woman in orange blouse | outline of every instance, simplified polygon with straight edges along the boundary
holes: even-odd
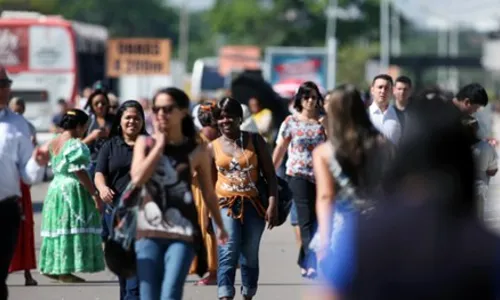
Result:
[[[210,225],[210,220],[208,210],[203,199],[203,194],[200,188],[199,180],[196,172],[194,172],[191,187],[192,185],[193,196],[198,212],[199,223],[202,229],[202,237],[207,251],[208,275],[196,283],[198,285],[212,285],[216,284],[217,278],[217,244],[215,235],[213,231],[209,231]],[[213,110],[217,102],[207,101],[200,105],[197,117],[203,127],[201,129],[199,133],[200,143],[207,144],[219,137],[219,133],[215,119],[213,117]],[[198,261],[195,257],[191,266],[190,274],[196,274]],[[216,178],[217,175],[214,169],[214,174],[212,178]]]
[[[222,136],[212,142],[211,147],[218,173],[217,177],[216,190],[224,224],[229,236],[227,244],[223,246],[218,246],[218,270],[217,274],[218,294],[219,299],[233,299],[235,295],[234,282],[237,265],[240,264],[242,279],[242,292],[244,299],[252,299],[257,290],[259,271],[259,260],[258,256],[261,237],[267,220],[269,230],[273,227],[276,221],[277,213],[276,205],[277,185],[276,175],[273,166],[271,157],[264,140],[260,135],[253,137],[251,133],[241,131],[240,126],[243,116],[241,105],[238,101],[232,98],[226,97],[217,104],[217,109],[214,114]],[[260,199],[257,184],[260,172],[266,178],[268,191],[263,191],[271,196],[267,199]],[[267,209],[264,203],[268,203]]]

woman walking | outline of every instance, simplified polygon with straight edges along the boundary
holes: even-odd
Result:
[[[229,234],[228,244],[218,246],[218,267],[217,278],[219,299],[233,299],[235,295],[234,285],[236,268],[239,262],[242,276],[242,294],[245,300],[252,299],[257,292],[259,273],[259,249],[262,235],[267,221],[269,230],[274,226],[277,215],[276,197],[277,193],[277,181],[271,158],[264,140],[260,135],[241,131],[240,126],[243,119],[243,112],[240,103],[236,100],[228,97],[223,99],[218,103],[215,115],[222,136],[212,142],[212,151],[218,173],[216,187],[216,191],[224,224]],[[261,172],[268,183],[266,191],[259,191],[257,183]],[[269,195],[268,199],[260,198],[260,192]],[[264,207],[267,202],[268,208]]]
[[[217,247],[215,234],[210,219],[208,209],[203,199],[203,195],[199,181],[203,179],[198,177],[196,171],[193,175],[192,187],[194,200],[197,208],[198,209],[199,221],[202,231],[202,236],[207,252],[208,275],[197,282],[196,285],[211,285],[216,284],[217,276]],[[216,103],[211,101],[206,101],[200,105],[198,112],[198,119],[202,127],[199,134],[200,139],[200,143],[207,145],[213,140],[219,137],[219,133],[216,122],[213,115]],[[190,274],[196,274],[198,259],[195,257],[190,270]],[[212,177],[214,180],[217,175],[215,168],[212,168],[214,173]],[[213,182],[213,186],[215,186],[215,182]]]
[[[88,145],[91,155],[91,162],[89,168],[89,172],[92,178],[94,178],[97,161],[97,157],[100,149],[107,139],[109,135],[111,127],[113,123],[114,116],[110,112],[110,103],[107,92],[101,88],[93,92],[89,97],[85,109],[90,109],[90,124],[83,140],[84,143]]]
[[[293,194],[293,198],[297,211],[301,240],[301,248],[299,254],[298,263],[301,269],[301,275],[310,278],[315,278],[317,274],[316,267],[316,254],[308,248],[316,228],[316,211],[315,207],[316,193],[315,180],[313,169],[312,153],[315,148],[326,140],[326,133],[320,116],[323,106],[323,99],[317,86],[312,82],[304,82],[298,89],[294,102],[295,114],[286,118],[280,129],[281,135],[273,154],[273,161],[275,169],[279,168],[286,153],[289,155],[286,165],[286,173],[289,177],[289,185]]]
[[[197,143],[195,126],[188,112],[190,100],[184,92],[176,88],[167,88],[159,91],[153,99],[153,106],[155,133],[152,139],[142,136],[137,139],[134,149],[131,171],[131,178],[134,186],[145,186],[145,197],[139,211],[135,247],[137,258],[137,272],[140,285],[140,299],[182,299],[184,283],[194,256],[198,256],[198,275],[202,276],[207,272],[206,253],[198,220],[198,215],[191,189],[192,171],[196,171],[200,178],[204,178],[200,183],[206,205],[219,229],[217,237],[222,244],[227,237],[217,205],[217,200],[212,183],[210,159],[209,153],[205,147]]]
[[[93,273],[104,270],[104,261],[101,238],[101,223],[100,212],[103,206],[102,201],[90,178],[86,169],[90,161],[90,152],[86,145],[79,140],[87,130],[88,115],[81,110],[73,109],[65,113],[61,122],[62,133],[49,142],[49,148],[54,177],[49,186],[42,213],[42,226],[41,231],[42,241],[40,259],[40,272],[45,276],[65,282],[84,282],[82,278],[76,276],[72,273],[79,272]]]
[[[113,228],[112,219],[113,209],[118,203],[120,196],[126,189],[130,181],[130,170],[132,163],[133,148],[139,135],[147,135],[144,118],[144,113],[140,103],[134,100],[130,100],[125,102],[119,107],[112,126],[109,139],[100,149],[97,161],[95,179],[95,184],[101,197],[105,203],[105,209],[103,217],[103,232],[102,236],[104,241],[108,240],[109,232]],[[139,299],[139,286],[136,276],[128,279],[123,278],[119,278],[121,300],[135,300]]]

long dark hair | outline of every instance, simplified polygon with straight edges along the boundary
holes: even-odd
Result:
[[[107,116],[109,113],[110,105],[110,101],[106,91],[104,90],[99,89],[92,92],[92,93],[88,98],[86,104],[85,103],[84,109],[90,109],[91,114],[95,114],[94,107],[93,109],[92,102],[93,100],[96,96],[101,95],[104,97],[107,103],[106,114]]]
[[[380,182],[380,173],[383,169],[383,164],[387,163],[388,156],[390,153],[390,147],[389,142],[385,142],[382,136],[372,123],[366,110],[359,91],[352,85],[342,85],[332,90],[328,108],[327,131],[329,139],[335,150],[335,155],[337,160],[342,167],[343,171],[351,180],[353,184],[361,188],[372,188]]]
[[[180,89],[173,87],[168,88],[160,89],[153,98],[152,103],[154,107],[157,97],[161,94],[166,94],[170,96],[174,101],[179,109],[189,109],[190,101],[189,97],[185,92]],[[197,135],[197,131],[192,117],[188,112],[181,123],[182,128],[182,134],[190,139],[196,140]]]
[[[138,101],[134,100],[128,100],[121,104],[116,113],[114,117],[109,137],[118,136],[122,136],[121,119],[124,113],[128,108],[132,108],[136,109],[142,119],[143,123],[139,133],[141,135],[147,135],[145,123],[145,114],[142,105]]]

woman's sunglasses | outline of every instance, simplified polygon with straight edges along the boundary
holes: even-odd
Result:
[[[173,111],[177,106],[175,105],[167,105],[163,106],[153,106],[152,109],[153,113],[156,114],[157,114],[160,110],[164,112],[162,113],[169,114],[173,112]]]

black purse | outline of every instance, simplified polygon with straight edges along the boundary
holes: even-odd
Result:
[[[277,205],[278,214],[277,223],[275,226],[280,226],[285,223],[289,214],[291,208],[292,202],[292,193],[286,181],[280,177],[276,175],[277,179],[278,190]],[[259,173],[258,180],[256,184],[258,189],[262,205],[267,209],[269,205],[268,184],[264,176],[261,168],[262,164],[260,158],[260,154],[258,148],[258,143],[257,134],[250,133],[256,154],[258,159],[259,169]]]
[[[136,234],[137,218],[138,211],[141,200],[142,189],[129,184],[120,197],[119,205],[113,209],[111,226],[109,235],[105,245],[105,260],[108,267],[113,273],[122,278],[129,278],[136,275],[136,255],[134,246]]]

